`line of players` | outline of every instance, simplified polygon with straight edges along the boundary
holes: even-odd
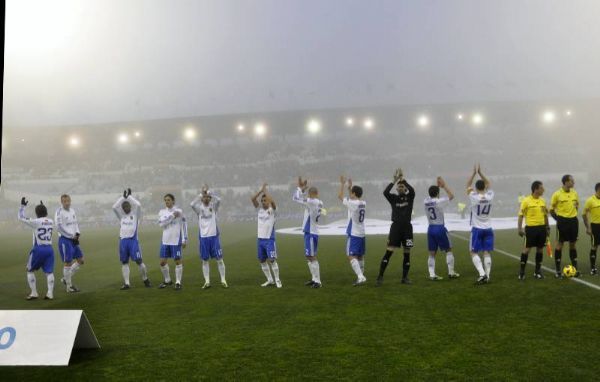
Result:
[[[577,240],[579,200],[571,174],[562,177],[563,186],[553,194],[549,212],[543,198],[544,188],[542,182],[536,181],[531,184],[531,194],[522,200],[518,216],[518,233],[524,240],[518,279],[525,280],[525,269],[531,249],[536,249],[534,278],[543,279],[541,268],[544,248],[549,240],[550,228],[548,221],[548,213],[557,221],[557,239],[554,254],[557,278],[562,278],[561,267],[562,247],[565,242],[569,242],[569,253],[572,265],[577,269],[577,253],[575,245]],[[45,299],[53,299],[54,281],[54,255],[52,247],[52,233],[55,225],[59,234],[58,246],[63,266],[62,282],[69,294],[80,291],[72,282],[73,276],[84,263],[79,241],[81,234],[69,195],[61,195],[61,207],[57,209],[54,222],[48,218],[47,208],[42,202],[34,208],[37,218],[32,219],[25,217],[26,198],[22,198],[18,219],[33,229],[33,245],[27,264],[27,280],[31,290],[27,300],[38,299],[35,271],[41,268],[47,277],[48,290]],[[489,283],[492,263],[491,254],[494,248],[494,233],[491,226],[490,215],[494,193],[490,188],[490,180],[483,175],[480,165],[476,165],[465,187],[471,204],[471,235],[469,248],[473,264],[478,274],[475,285]],[[411,221],[415,192],[413,187],[405,180],[401,169],[397,169],[392,180],[382,193],[392,207],[391,224],[386,251],[381,261],[376,286],[382,285],[385,271],[394,252],[402,247],[404,257],[401,283],[409,285],[410,253],[413,243],[413,231]],[[190,205],[199,218],[199,249],[205,282],[202,289],[210,288],[210,258],[216,261],[222,287],[228,288],[218,225],[220,198],[205,185]],[[427,235],[429,255],[428,260],[429,280],[436,281],[443,279],[435,273],[435,259],[438,249],[445,253],[449,279],[461,277],[454,269],[454,257],[447,229],[444,224],[444,210],[455,196],[442,178],[438,176],[436,185],[430,186],[423,206],[429,223]],[[158,224],[163,230],[159,258],[163,280],[158,287],[162,289],[172,285],[168,258],[175,263],[175,290],[181,290],[183,272],[182,251],[188,240],[187,222],[181,208],[175,206],[175,196],[167,193],[164,197],[165,207],[158,213]],[[143,262],[138,237],[139,224],[142,214],[141,203],[131,195],[131,189],[127,189],[112,207],[120,223],[120,236],[119,249],[123,281],[122,290],[130,289],[130,260],[137,264],[145,287],[151,287],[146,266]],[[363,189],[341,176],[338,197],[348,211],[346,253],[356,277],[355,286],[364,285],[367,280],[364,273],[366,203],[363,199]],[[250,200],[257,211],[257,256],[266,279],[262,287],[275,286],[281,289],[275,237],[276,204],[264,185]],[[317,256],[319,236],[319,220],[325,210],[316,187],[308,185],[308,181],[300,177],[292,199],[304,207],[303,229],[305,254],[311,278],[304,284],[316,289],[322,286]],[[587,234],[591,236],[590,264],[592,276],[597,274],[596,254],[600,237],[600,183],[597,183],[594,195],[587,199],[582,215]],[[440,190],[444,190],[447,196],[440,196]],[[478,174],[481,179],[472,184]],[[390,192],[395,186],[397,194]]]

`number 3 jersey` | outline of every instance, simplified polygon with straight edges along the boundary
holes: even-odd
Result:
[[[425,214],[426,214],[429,224],[430,225],[445,225],[444,216],[444,209],[448,206],[449,202],[449,198],[447,196],[437,198],[427,197],[424,201]]]
[[[53,221],[46,217],[33,219],[25,217],[25,207],[21,206],[18,216],[19,220],[28,226],[33,229],[33,246],[42,245],[52,245],[52,241]]]
[[[494,197],[494,192],[491,190],[487,190],[483,195],[475,191],[473,191],[469,194],[469,198],[471,203],[471,226],[475,228],[484,229],[488,229],[492,228],[491,223],[490,217],[490,213],[492,205],[492,201]]]
[[[355,237],[365,237],[365,224],[366,202],[362,200],[355,199],[343,198],[343,203],[348,209],[348,224],[346,232],[347,235]]]

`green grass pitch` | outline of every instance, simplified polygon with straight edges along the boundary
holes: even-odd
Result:
[[[101,344],[102,350],[74,352],[69,368],[1,367],[0,379],[7,381],[87,380],[154,381],[208,380],[597,380],[600,333],[598,329],[600,291],[568,280],[555,280],[549,272],[544,280],[532,279],[532,266],[528,265],[526,282],[517,281],[518,262],[498,253],[493,254],[492,283],[475,288],[475,273],[467,251],[467,242],[454,238],[456,269],[462,276],[459,280],[428,281],[425,236],[416,235],[411,268],[412,286],[400,285],[401,253],[393,255],[382,288],[373,286],[385,245],[385,236],[367,237],[366,275],[369,283],[360,289],[351,285],[355,277],[344,254],[345,242],[342,237],[321,237],[318,250],[324,288],[317,291],[303,286],[309,275],[304,259],[302,237],[279,235],[277,239],[283,289],[259,287],[264,278],[255,256],[255,224],[223,225],[222,240],[230,288],[226,290],[219,286],[216,264],[211,264],[212,289],[201,290],[203,280],[195,236],[184,253],[183,291],[156,289],[161,277],[158,265],[159,230],[144,225],[140,237],[153,288],[144,289],[136,266],[131,267],[132,290],[120,292],[121,276],[117,250],[118,228],[83,232],[82,245],[87,263],[73,279],[83,292],[68,296],[58,281],[62,272],[59,262],[55,267],[57,286],[54,301],[26,301],[25,265],[30,244],[30,231],[0,233],[1,288],[0,309],[84,309]],[[496,246],[508,252],[518,254],[521,242],[514,230],[497,232]],[[600,278],[589,276],[587,239],[579,243],[580,264],[586,281],[599,285]],[[446,277],[445,256],[438,256],[437,273]],[[45,277],[37,272],[39,292],[45,293]],[[545,256],[544,265],[552,267],[554,262]],[[197,227],[189,229],[197,235]]]

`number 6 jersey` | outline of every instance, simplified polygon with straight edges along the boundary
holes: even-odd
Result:
[[[343,199],[343,203],[348,209],[348,224],[346,232],[347,235],[355,237],[365,237],[365,224],[364,226],[366,207],[366,202],[362,200],[356,199],[351,199],[347,197]]]

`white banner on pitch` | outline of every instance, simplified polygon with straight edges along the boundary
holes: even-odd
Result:
[[[30,365],[49,366],[67,366],[73,349],[88,349],[101,348],[85,314],[80,310],[0,310],[0,366]]]

